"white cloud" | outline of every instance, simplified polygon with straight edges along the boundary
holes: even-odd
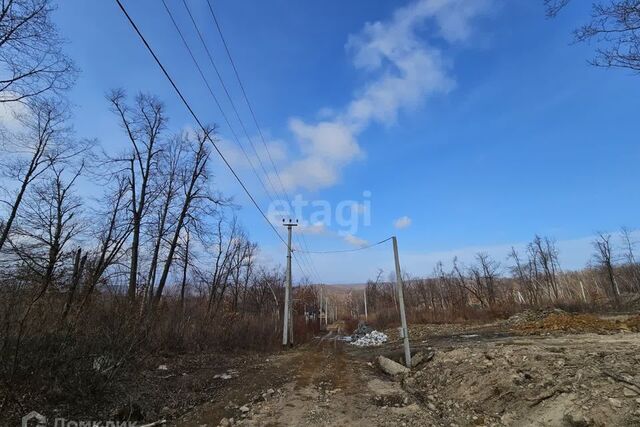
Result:
[[[402,216],[394,221],[394,227],[397,229],[403,229],[409,227],[412,223],[412,221],[410,217],[406,216]]]
[[[289,127],[299,145],[303,157],[294,161],[280,172],[280,176],[286,189],[293,189],[301,187],[313,190],[334,185],[337,181],[340,168],[360,155],[361,151],[350,128],[340,123],[324,121],[314,125],[309,125],[296,118],[290,120]]]
[[[354,246],[361,247],[368,245],[368,241],[360,238],[351,234],[347,234],[344,236],[344,240],[348,243]]]
[[[449,60],[440,49],[430,44],[420,36],[428,23],[432,23],[430,37],[452,44],[466,40],[472,32],[470,22],[488,7],[489,0],[419,0],[395,11],[391,19],[385,22],[379,21],[366,24],[361,32],[350,36],[346,45],[347,52],[352,55],[354,66],[370,75],[370,79],[342,110],[320,109],[321,122],[309,123],[297,118],[291,119],[288,127],[300,145],[300,157],[292,160],[283,168],[281,175],[285,187],[290,190],[301,188],[315,190],[332,186],[339,181],[342,168],[355,160],[364,157],[357,140],[358,136],[374,122],[386,125],[394,124],[400,110],[416,108],[430,95],[445,94],[454,89],[455,81],[450,74]]]
[[[24,130],[24,127],[18,118],[20,116],[28,115],[28,108],[23,103],[17,102],[9,102],[7,103],[0,103],[0,129],[2,129],[13,132]],[[9,93],[4,97],[9,97],[13,94]]]

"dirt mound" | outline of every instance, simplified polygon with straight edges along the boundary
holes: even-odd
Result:
[[[640,332],[640,315],[635,315],[630,317],[623,322],[623,325],[631,331],[636,332]]]
[[[554,308],[548,308],[546,309],[527,309],[521,312],[515,314],[508,318],[505,322],[509,325],[516,325],[527,324],[543,320],[552,314],[566,314],[566,312],[560,309]]]
[[[594,315],[588,314],[551,313],[547,316],[539,320],[514,325],[514,329],[526,333],[531,333],[533,334],[559,331],[573,333],[589,333],[589,332],[602,334],[615,333],[626,328],[622,323],[600,318]]]
[[[542,425],[566,426],[640,425],[640,376],[637,372],[639,341],[636,334],[600,335],[585,334],[560,337],[526,337],[509,341],[443,349],[421,369],[412,372],[404,381],[404,387],[426,405],[438,419],[437,425]]]

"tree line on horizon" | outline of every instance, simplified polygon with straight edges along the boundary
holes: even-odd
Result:
[[[640,264],[636,258],[636,245],[630,230],[623,227],[618,236],[618,245],[611,233],[598,233],[592,242],[593,252],[591,260],[585,268],[573,271],[563,270],[559,260],[559,251],[554,240],[548,237],[536,236],[521,252],[512,247],[509,256],[503,263],[484,252],[477,253],[473,261],[465,265],[454,258],[448,270],[441,261],[437,263],[432,274],[425,277],[417,277],[403,273],[405,303],[410,314],[416,321],[430,321],[445,322],[504,317],[526,308],[563,307],[572,310],[618,310],[633,309],[640,301]],[[381,270],[377,278],[366,283],[366,291],[369,313],[381,313],[377,321],[395,323],[397,308],[396,287],[393,280],[383,281]],[[357,300],[357,312],[363,313],[363,302]]]

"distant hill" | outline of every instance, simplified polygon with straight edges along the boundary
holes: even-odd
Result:
[[[326,284],[325,289],[329,289],[330,292],[334,292],[338,293],[340,292],[359,291],[363,290],[366,286],[366,284],[362,283],[358,284],[341,284],[327,285]]]

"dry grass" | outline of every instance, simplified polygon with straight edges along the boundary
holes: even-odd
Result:
[[[0,417],[23,413],[25,408],[38,405],[39,409],[57,405],[91,413],[114,404],[122,397],[120,383],[137,384],[141,368],[149,358],[160,354],[169,359],[190,353],[248,350],[262,352],[280,348],[281,322],[277,316],[270,314],[224,312],[207,316],[205,306],[198,299],[188,300],[184,314],[177,300],[168,297],[152,318],[141,314],[140,307],[132,307],[123,295],[103,295],[96,299],[80,313],[75,313],[65,321],[61,321],[62,301],[54,295],[49,295],[35,306],[19,328],[26,304],[18,298],[0,300],[0,323],[6,333],[0,341]],[[306,342],[317,330],[317,325],[305,323],[304,318],[295,317],[296,342]]]

